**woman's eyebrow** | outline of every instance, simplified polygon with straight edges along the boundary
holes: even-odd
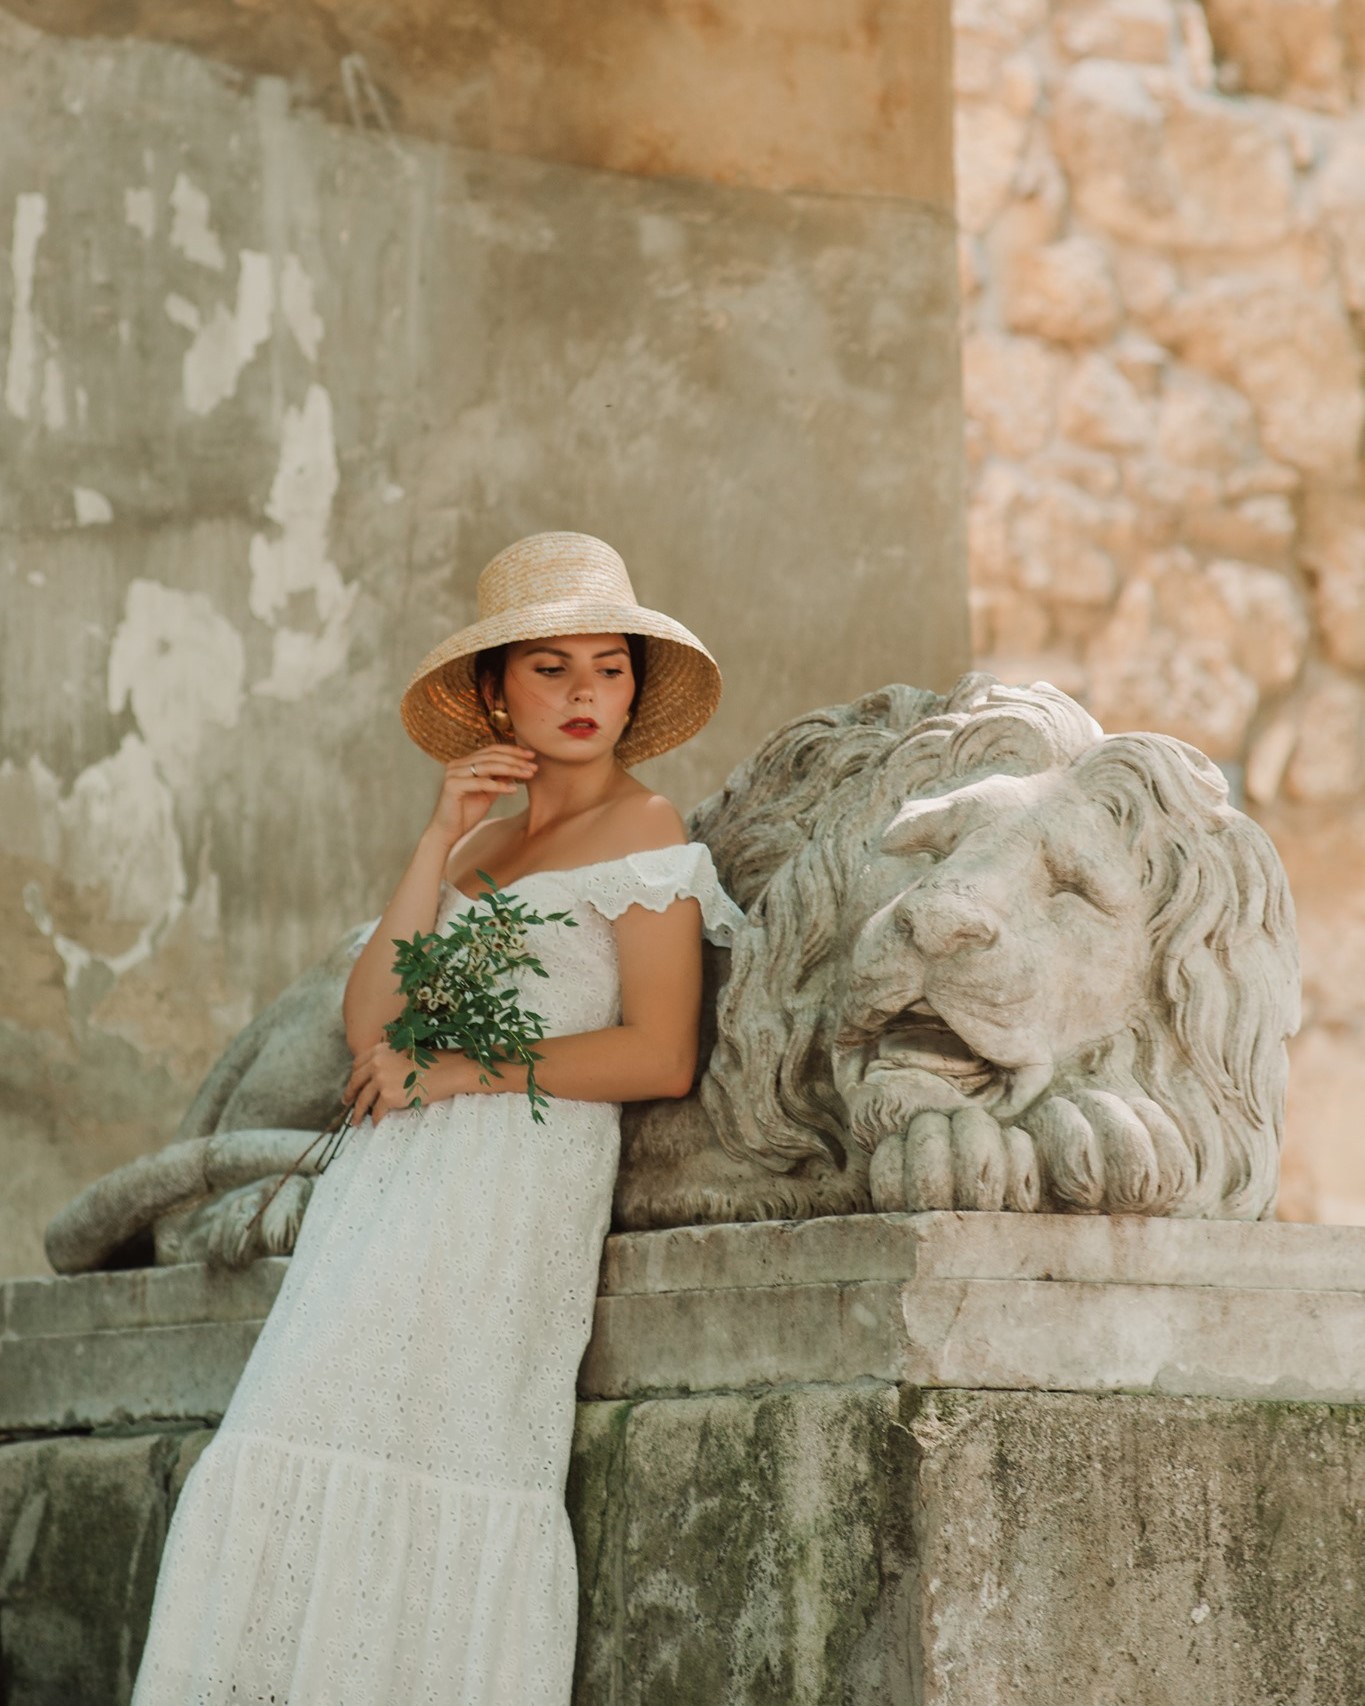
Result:
[[[547,645],[537,644],[528,647],[524,655],[533,655],[539,653],[549,653],[555,656],[567,659],[571,658],[572,654],[565,650]],[[628,655],[627,647],[617,646],[593,654],[594,660],[606,657],[621,655]]]

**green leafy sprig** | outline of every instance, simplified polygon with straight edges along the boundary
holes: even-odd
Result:
[[[443,932],[415,933],[411,941],[396,939],[394,968],[405,1003],[402,1013],[385,1028],[389,1045],[415,1062],[404,1087],[414,1091],[410,1106],[422,1106],[423,1071],[433,1065],[438,1051],[457,1050],[481,1065],[480,1083],[501,1075],[500,1066],[517,1063],[527,1067],[527,1093],[533,1119],[542,1124],[549,1096],[537,1085],[535,1044],[545,1037],[542,1016],[521,1006],[519,990],[509,981],[519,970],[548,978],[544,965],[525,945],[529,927],[557,923],[576,928],[576,921],[566,910],[541,916],[497,886],[485,872],[477,872],[486,889],[471,909],[456,916]]]

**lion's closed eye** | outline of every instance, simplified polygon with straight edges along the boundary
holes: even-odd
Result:
[[[1049,899],[1057,899],[1061,896],[1071,896],[1110,919],[1116,912],[1116,905],[1102,893],[1097,884],[1074,872],[1054,872],[1048,871]]]
[[[1068,896],[1076,898],[1104,915],[1111,915],[1115,909],[1113,899],[1105,894],[1101,885],[1088,873],[1071,864],[1045,857],[1045,864],[1050,898]]]
[[[918,867],[926,867],[940,863],[953,853],[958,837],[947,834],[945,825],[931,821],[927,821],[919,825],[908,828],[903,827],[883,838],[883,851]]]

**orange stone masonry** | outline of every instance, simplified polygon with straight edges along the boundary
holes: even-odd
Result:
[[[1365,364],[1365,3],[1350,0],[1298,5],[1246,0],[958,0],[955,11],[958,172],[974,650],[980,664],[1009,680],[1046,677],[1086,702],[1107,729],[1156,728],[1193,742],[1224,763],[1284,855],[1296,896],[1304,949],[1305,1025],[1294,1049],[1281,1213],[1289,1217],[1365,1222],[1365,728]]]

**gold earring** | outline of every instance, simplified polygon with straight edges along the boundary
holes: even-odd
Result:
[[[629,728],[633,720],[634,714],[633,710],[628,710],[624,717],[623,730]]]
[[[510,716],[505,707],[495,706],[488,712],[490,724],[499,734],[508,734],[512,728]]]

